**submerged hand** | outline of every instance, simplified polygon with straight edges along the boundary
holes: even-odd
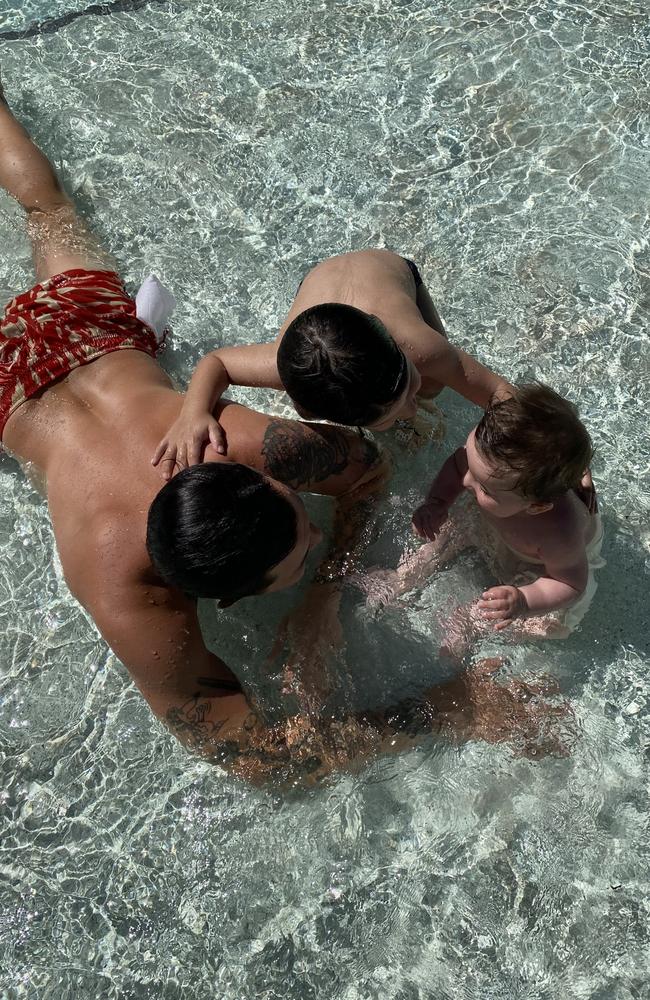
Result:
[[[509,626],[513,620],[524,615],[528,609],[524,594],[515,586],[498,586],[490,589],[482,594],[482,599],[477,602],[477,606],[483,619],[494,622],[494,629],[499,631]]]
[[[330,666],[335,655],[343,646],[343,633],[339,618],[340,594],[336,591],[331,591],[328,585],[315,585],[310,588],[301,604],[282,621],[270,659],[277,657],[283,646],[288,646],[283,671],[285,693],[293,693],[298,696],[303,710],[309,714],[317,713],[326,699],[332,687]]]
[[[558,698],[559,688],[556,680],[546,675],[540,676],[530,683],[515,677],[499,683],[492,675],[504,662],[498,659],[487,659],[475,663],[465,676],[467,691],[467,705],[465,710],[470,736],[492,743],[509,742],[516,754],[531,757],[538,757],[546,755],[567,756],[570,752],[575,739],[573,710],[569,702]]]
[[[426,502],[416,509],[413,515],[412,523],[415,533],[422,537],[433,540],[439,532],[442,526],[448,518],[449,508],[443,501],[437,499],[433,499]]]
[[[162,463],[161,475],[166,480],[170,480],[178,471],[201,462],[204,444],[210,443],[218,454],[226,455],[226,441],[225,434],[218,421],[210,413],[188,414],[182,412],[159,444],[152,459],[152,465],[157,466]]]

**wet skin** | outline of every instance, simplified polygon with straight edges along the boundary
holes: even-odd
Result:
[[[401,349],[420,377],[420,385],[405,394],[402,407],[394,407],[389,421],[384,416],[375,429],[384,429],[397,419],[412,416],[414,394],[431,397],[447,386],[484,408],[495,392],[507,388],[505,381],[448,341],[433,302],[425,286],[416,287],[413,275],[401,256],[387,250],[373,249],[353,252],[330,258],[316,265],[304,278],[275,342],[271,344],[222,349],[214,353],[228,370],[231,383],[261,385],[282,389],[276,365],[277,346],[287,328],[300,313],[316,305],[333,302],[352,306],[378,318]]]
[[[166,428],[178,417],[182,399],[158,364],[146,354],[130,349],[112,353],[79,368],[20,406],[7,421],[2,443],[37,474],[48,500],[57,545],[69,589],[86,609],[155,712],[184,743],[252,779],[298,758],[313,773],[348,764],[348,751],[341,757],[341,733],[359,732],[358,757],[383,746],[395,750],[431,729],[435,698],[439,722],[466,738],[474,733],[497,742],[522,729],[517,689],[494,684],[485,670],[475,670],[461,683],[427,691],[409,732],[396,739],[394,725],[401,725],[406,707],[399,709],[396,723],[388,710],[332,724],[332,755],[321,739],[317,757],[305,734],[318,735],[313,727],[298,717],[270,728],[241,690],[238,681],[223,661],[204,646],[194,603],[156,577],[146,552],[145,537],[149,505],[161,486],[159,472],[151,466],[151,454]],[[205,461],[238,461],[272,478],[297,511],[297,542],[276,570],[269,586],[278,588],[301,578],[308,549],[319,541],[294,490],[317,492],[335,497],[342,548],[332,554],[333,578],[318,591],[318,608],[340,593],[337,573],[360,520],[368,517],[365,501],[379,488],[386,474],[375,448],[352,430],[276,419],[225,401],[215,411],[228,439],[228,460],[209,446],[201,456]],[[45,157],[10,112],[0,86],[0,184],[26,209],[38,282],[73,268],[107,269],[106,256],[95,245]]]

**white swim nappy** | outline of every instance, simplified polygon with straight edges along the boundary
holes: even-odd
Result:
[[[603,528],[601,519],[599,514],[594,514],[595,524],[595,531],[591,542],[587,545],[586,552],[588,563],[588,577],[586,587],[578,599],[569,607],[552,612],[549,615],[569,632],[573,631],[582,620],[589,609],[598,587],[595,572],[606,564],[601,555],[603,539]],[[511,582],[518,587],[527,583],[531,583],[539,577],[539,572],[526,571],[522,564],[519,575]]]
[[[167,330],[170,318],[176,306],[176,299],[169,289],[165,287],[155,275],[150,275],[143,282],[135,298],[137,316],[153,330],[159,343],[161,343]]]
[[[588,571],[588,579],[586,588],[574,604],[558,613],[558,618],[569,630],[573,630],[580,622],[589,609],[598,586],[594,571],[601,568],[606,564],[601,555],[603,539],[603,528],[601,519],[599,514],[593,515],[596,521],[594,537],[587,547]]]
[[[483,550],[488,564],[501,583],[521,587],[534,582],[538,579],[544,565],[538,561],[526,559],[509,548],[494,528],[485,518],[481,518],[482,526],[478,547]],[[567,635],[579,624],[589,609],[598,586],[595,571],[606,564],[601,555],[603,539],[603,528],[600,514],[593,514],[595,521],[593,538],[586,548],[588,564],[588,577],[585,589],[577,600],[569,607],[548,613],[539,621],[553,621],[565,628]]]

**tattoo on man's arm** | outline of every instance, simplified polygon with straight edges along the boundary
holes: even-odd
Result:
[[[325,480],[344,471],[349,464],[352,441],[350,434],[333,427],[319,424],[310,426],[301,423],[278,419],[270,421],[265,434],[262,449],[265,462],[265,471],[271,476],[296,490]]]
[[[175,736],[191,750],[202,752],[215,749],[220,755],[222,749],[227,750],[229,744],[219,739],[219,733],[224,726],[226,720],[210,720],[209,715],[212,704],[210,699],[203,698],[199,695],[195,695],[181,706],[174,706],[167,711],[165,721]]]
[[[242,692],[241,684],[236,680],[230,680],[222,678],[206,677],[208,676],[196,678],[202,686],[210,688],[216,691],[222,691],[228,694]]]
[[[284,726],[268,727],[252,709],[243,721],[238,740],[224,739],[219,735],[229,720],[210,720],[211,699],[196,694],[182,705],[170,708],[165,715],[166,724],[175,736],[190,750],[211,758],[217,763],[247,778],[259,778],[265,774],[271,776],[299,764],[305,770],[302,748],[294,738],[289,746]],[[313,756],[309,766],[313,768]]]

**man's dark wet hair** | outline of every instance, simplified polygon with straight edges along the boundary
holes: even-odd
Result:
[[[149,510],[146,544],[154,568],[164,581],[192,597],[215,598],[229,602],[260,592],[269,584],[269,572],[289,554],[297,541],[297,516],[294,506],[274,488],[268,479],[249,467],[233,463],[205,463],[183,470],[165,485],[154,499]]]
[[[377,318],[351,306],[326,302],[301,312],[288,327],[278,347],[277,360],[279,375],[288,394],[301,409],[315,417],[346,425],[365,426],[381,419],[387,410],[403,393],[408,380],[408,367],[405,356],[383,325]]]
[[[491,401],[475,432],[475,442],[478,450],[502,476],[514,471],[518,475],[512,488],[526,497],[541,502],[553,501],[572,489],[577,489],[585,472],[589,467],[594,453],[588,432],[580,420],[576,407],[545,385],[536,382],[517,386],[509,399]]]

